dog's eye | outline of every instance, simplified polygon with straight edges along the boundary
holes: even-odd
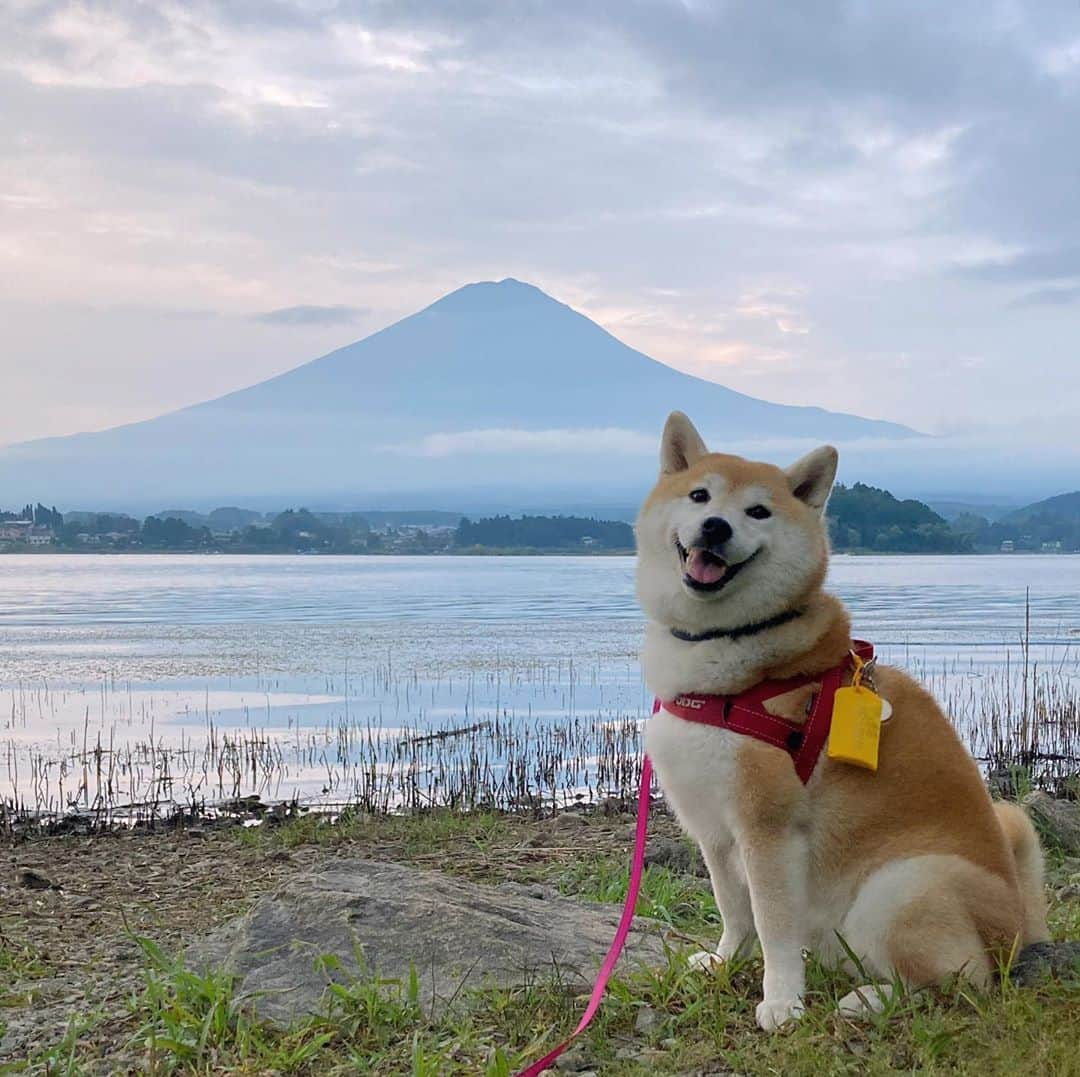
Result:
[[[707,503],[710,499],[710,495],[707,489],[702,488],[698,488],[691,491],[689,495],[690,499],[696,503]]]
[[[746,514],[752,518],[757,519],[764,519],[769,518],[772,514],[770,510],[764,506],[759,504],[750,507],[746,509]]]

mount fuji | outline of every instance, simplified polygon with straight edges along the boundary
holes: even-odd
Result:
[[[920,436],[904,426],[810,407],[773,404],[675,370],[625,345],[589,319],[528,284],[509,279],[465,285],[417,313],[372,335],[249,388],[140,423],[95,432],[28,442],[0,449],[0,503],[32,498],[69,506],[142,507],[171,503],[312,504],[326,507],[386,504],[467,507],[471,504],[553,504],[556,497],[610,499],[645,488],[651,478],[660,429],[669,410],[686,410],[715,448],[738,450],[759,442],[829,441],[891,444]],[[800,452],[774,453],[780,462]]]

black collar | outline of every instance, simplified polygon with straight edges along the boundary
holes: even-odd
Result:
[[[670,628],[671,635],[679,640],[694,643],[717,639],[738,639],[758,634],[764,631],[784,625],[802,616],[805,611],[801,609],[792,609],[765,620],[744,625],[729,629],[710,629],[700,633],[691,633],[674,627]]]

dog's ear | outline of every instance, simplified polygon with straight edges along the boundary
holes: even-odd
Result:
[[[666,422],[661,440],[660,465],[662,474],[673,474],[687,469],[708,452],[704,442],[689,418],[681,412],[675,411],[670,414]]]
[[[838,463],[838,452],[833,446],[825,445],[814,450],[789,467],[786,474],[792,494],[797,498],[819,513],[823,512],[829,497],[835,479]]]

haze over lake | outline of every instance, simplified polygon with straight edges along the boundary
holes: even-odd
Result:
[[[210,743],[233,735],[239,756],[254,743],[260,760],[240,784],[199,763],[198,796],[258,792],[268,798],[348,799],[359,766],[355,747],[341,731],[348,727],[378,741],[493,722],[554,737],[570,723],[635,728],[650,705],[637,665],[642,623],[634,592],[632,557],[217,557],[139,556],[6,556],[0,560],[0,744],[8,758],[6,774],[0,769],[0,799],[28,798],[32,774],[55,808],[72,801],[88,808],[96,796],[95,776],[82,773],[94,751],[124,764],[125,791],[138,798],[160,779],[161,753],[183,750],[187,764]],[[873,640],[883,658],[910,668],[948,698],[971,703],[1002,669],[1020,665],[1027,589],[1031,590],[1029,659],[1076,685],[1080,621],[1080,556],[834,557],[829,581],[851,608],[856,635]]]

